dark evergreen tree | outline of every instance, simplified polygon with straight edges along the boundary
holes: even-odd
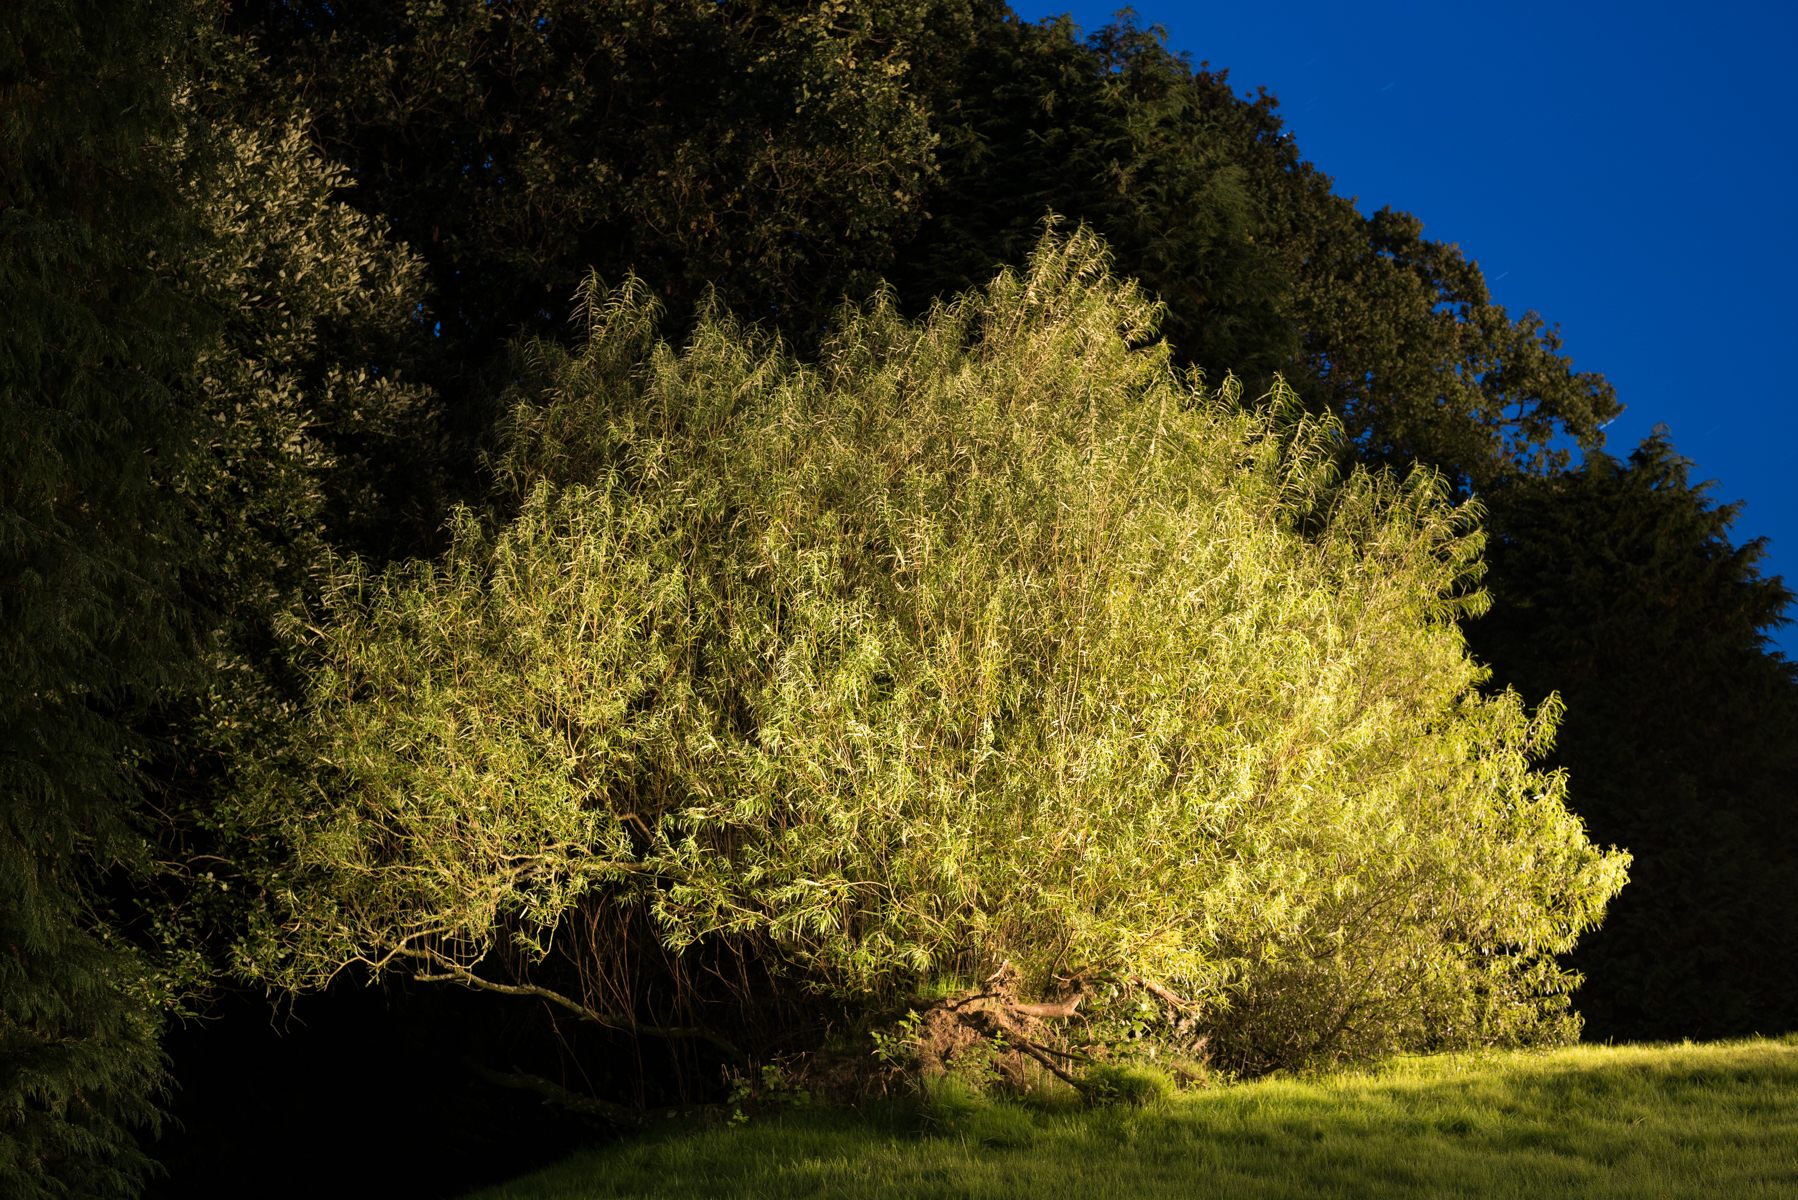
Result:
[[[1496,666],[1495,685],[1510,684],[1532,700],[1558,689],[1568,706],[1553,761],[1569,770],[1571,799],[1597,842],[1626,845],[1634,855],[1632,879],[1599,931],[1582,942],[1572,961],[1589,976],[1580,998],[1590,1037],[1628,1039],[1768,1034],[1798,1027],[1798,905],[1798,675],[1767,641],[1794,597],[1779,578],[1760,575],[1763,542],[1732,543],[1729,530],[1738,506],[1715,504],[1661,432],[1622,461],[1594,453],[1578,471],[1515,485],[1492,504],[1489,583],[1497,598],[1490,614],[1470,627],[1473,649]]]
[[[966,3],[889,3],[848,5],[582,2],[426,5],[385,2],[344,5],[279,0],[235,4],[231,27],[254,39],[278,81],[310,104],[320,147],[358,178],[357,204],[382,212],[430,260],[444,337],[485,349],[518,332],[561,331],[574,291],[590,267],[618,278],[632,268],[679,310],[714,286],[738,309],[792,328],[828,315],[843,292],[865,292],[887,266],[894,241],[913,224],[931,164],[931,132],[919,99],[907,84],[907,49],[928,29],[943,37],[969,28]]]
[[[0,9],[0,415],[0,684],[0,1190],[12,1197],[131,1194],[149,1168],[133,1130],[154,1123],[163,1076],[153,978],[103,911],[107,878],[142,867],[145,846],[133,814],[141,793],[135,767],[147,749],[135,720],[188,677],[192,655],[179,615],[179,573],[194,544],[172,485],[186,470],[194,429],[179,384],[189,374],[208,319],[180,277],[196,238],[168,150],[178,131],[172,63],[188,41],[184,7],[143,0],[94,0],[73,4],[12,4]]]
[[[1192,85],[1190,69],[1154,36],[1132,26],[1112,27],[1081,43],[1067,22],[1039,24],[986,20],[935,76],[918,80],[940,136],[937,179],[926,200],[930,215],[894,262],[893,281],[915,308],[933,297],[983,285],[999,268],[1020,261],[1036,242],[1046,213],[1084,222],[1105,236],[1122,268],[1151,286],[1167,306],[1162,332],[1188,361],[1200,363],[1219,378],[1228,370],[1263,383],[1294,364],[1299,339],[1289,315],[1291,282],[1266,235],[1261,203],[1251,194],[1242,148]]]

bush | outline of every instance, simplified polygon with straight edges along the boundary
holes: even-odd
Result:
[[[448,557],[374,575],[346,561],[307,639],[316,664],[305,722],[256,787],[242,820],[292,851],[267,882],[268,918],[244,949],[252,971],[289,987],[315,986],[352,962],[514,988],[552,952],[580,967],[581,989],[561,999],[604,1023],[642,1029],[634,936],[650,926],[669,955],[725,944],[754,959],[776,986],[877,1012],[942,975],[979,978],[1009,959],[1035,987],[1077,970],[1151,979],[1198,1005],[1225,1064],[1249,1071],[1394,1049],[1565,1036],[1570,978],[1555,962],[1622,884],[1625,855],[1596,851],[1562,803],[1562,779],[1529,769],[1553,733],[1553,703],[1531,716],[1513,694],[1485,700],[1454,619],[1481,604],[1476,510],[1450,505],[1435,477],[1339,472],[1339,429],[1304,414],[1282,386],[1255,408],[1171,370],[1151,302],[1108,274],[1104,248],[1085,232],[1045,239],[1026,269],[908,323],[885,297],[848,311],[813,365],[720,313],[706,313],[682,350],[655,340],[656,308],[638,285],[585,294],[589,337],[579,353],[535,348],[540,394],[517,406],[500,467],[503,519],[461,513]]]

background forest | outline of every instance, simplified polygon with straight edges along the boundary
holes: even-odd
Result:
[[[1793,600],[1665,437],[1606,448],[1617,399],[1601,375],[1573,370],[1548,324],[1494,305],[1478,269],[1401,211],[1361,216],[1283,130],[1271,98],[1246,99],[1128,23],[1084,36],[980,0],[799,3],[81,1],[0,10],[0,557],[0,1061],[0,1188],[17,1196],[204,1192],[250,1161],[363,1137],[459,1145],[461,1156],[392,1156],[390,1181],[439,1192],[509,1173],[644,1108],[717,1099],[731,1077],[881,1031],[919,994],[1009,965],[1032,998],[1084,987],[1093,1009],[1238,1075],[1465,1044],[1717,1037],[1798,1029],[1798,676],[1768,642]],[[295,1187],[333,1172],[326,1152],[292,1164]]]

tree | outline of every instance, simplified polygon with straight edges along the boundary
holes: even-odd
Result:
[[[428,255],[444,336],[483,355],[517,332],[554,333],[588,268],[620,277],[631,268],[680,309],[714,286],[741,310],[795,329],[826,317],[840,295],[869,288],[916,213],[933,143],[924,112],[906,86],[906,46],[933,23],[966,26],[965,5],[900,2],[852,5],[576,2],[483,5],[242,3],[234,6],[232,29],[253,38],[283,86],[307,97],[322,149],[358,177],[358,201],[390,219],[399,236]]]
[[[1458,249],[1423,238],[1421,220],[1388,209],[1364,219],[1319,169],[1304,160],[1266,92],[1248,100],[1234,93],[1226,72],[1197,68],[1167,49],[1159,34],[1125,21],[1076,44],[1069,25],[987,25],[950,101],[930,105],[944,123],[942,184],[926,199],[933,216],[901,262],[928,264],[919,280],[968,286],[994,261],[1015,261],[1045,208],[1089,222],[1115,244],[1121,272],[1139,279],[1168,304],[1170,336],[1181,356],[1216,374],[1233,369],[1261,383],[1283,371],[1308,403],[1341,419],[1361,461],[1398,467],[1428,463],[1460,488],[1486,489],[1511,476],[1566,464],[1557,436],[1593,449],[1619,406],[1602,376],[1574,371],[1552,330],[1533,312],[1515,320],[1491,301],[1480,272]]]
[[[1093,227],[1111,244],[1121,272],[1145,282],[1166,305],[1163,332],[1180,356],[1221,376],[1230,371],[1265,383],[1296,364],[1297,332],[1290,317],[1291,283],[1278,262],[1245,168],[1245,154],[1192,85],[1189,67],[1152,34],[1130,25],[1108,27],[1083,44],[1066,21],[1036,25],[991,18],[959,45],[952,63],[915,83],[939,133],[936,176],[925,200],[929,215],[893,263],[895,287],[920,312],[935,298],[982,285],[999,267],[1019,264],[1035,243],[1045,213],[1058,213]]]
[[[1561,804],[1562,781],[1528,766],[1552,733],[1555,705],[1529,716],[1514,695],[1483,699],[1453,617],[1477,605],[1478,534],[1432,476],[1334,472],[1334,424],[1304,417],[1288,392],[1256,410],[1180,379],[1153,333],[1158,313],[1085,233],[1043,242],[1027,269],[908,323],[887,296],[843,314],[814,366],[713,309],[679,351],[656,339],[657,306],[640,283],[587,293],[588,340],[573,354],[540,342],[538,375],[515,408],[499,472],[516,514],[493,524],[464,509],[447,556],[374,573],[346,559],[311,627],[308,712],[246,797],[245,827],[293,851],[259,881],[271,904],[244,956],[263,979],[299,990],[356,967],[533,996],[627,1033],[707,1036],[724,1046],[781,996],[823,996],[866,1020],[933,979],[975,977],[1008,960],[1039,988],[1058,970],[1159,979],[1202,1007],[1221,1058],[1247,1071],[1420,1047],[1534,1040],[1570,1033],[1563,953],[1621,885],[1625,855],[1597,851]],[[732,960],[758,962],[767,994],[683,990],[648,1011],[643,962]]]
[[[212,319],[181,277],[197,236],[169,152],[180,125],[172,100],[189,31],[184,5],[99,0],[79,6],[9,5],[0,14],[0,401],[8,434],[0,451],[0,947],[0,1190],[16,1197],[130,1195],[149,1169],[134,1130],[154,1124],[163,1075],[154,980],[103,911],[107,877],[144,866],[136,766],[148,749],[135,720],[191,676],[192,645],[179,610],[180,574],[193,551],[193,536],[171,486],[187,466],[193,426],[179,390]]]
[[[1581,1003],[1594,1036],[1623,1039],[1748,1035],[1798,1028],[1798,919],[1791,902],[1791,865],[1798,847],[1798,676],[1768,644],[1768,632],[1786,621],[1793,595],[1779,578],[1761,576],[1762,541],[1734,545],[1729,532],[1739,506],[1715,504],[1661,430],[1622,460],[1592,453],[1578,471],[1515,485],[1494,508],[1492,578],[1499,602],[1469,633],[1480,656],[1498,665],[1496,680],[1533,696],[1558,688],[1570,709],[1552,761],[1571,773],[1570,801],[1600,839],[1624,841],[1635,855],[1634,881],[1598,933],[1582,944],[1571,961],[1590,977]]]
[[[415,547],[429,511],[394,483],[402,463],[408,487],[440,459],[429,394],[404,380],[423,283],[418,263],[336,197],[347,181],[307,147],[293,117],[253,131],[231,120],[254,64],[197,19],[197,10],[112,3],[84,15],[8,13],[0,93],[6,100],[5,395],[7,427],[27,431],[4,449],[6,687],[0,699],[5,805],[0,847],[8,955],[0,995],[8,1072],[0,1100],[0,1176],[9,1195],[133,1193],[149,1168],[133,1129],[156,1124],[155,1098],[166,1082],[157,1040],[164,1006],[211,979],[205,949],[218,947],[238,906],[227,879],[188,865],[220,837],[213,801],[229,784],[233,755],[280,718],[287,684],[279,626],[297,610],[333,542],[376,553]]]
[[[458,410],[462,436],[479,440],[506,375],[500,344],[516,332],[557,336],[564,302],[590,267],[609,279],[637,273],[683,322],[710,288],[735,310],[805,344],[823,330],[837,301],[890,278],[911,313],[1023,260],[1046,213],[1088,223],[1112,243],[1121,269],[1167,303],[1166,334],[1183,360],[1265,386],[1281,372],[1316,411],[1337,413],[1365,461],[1432,464],[1463,490],[1565,462],[1556,437],[1593,447],[1618,406],[1602,376],[1574,371],[1540,317],[1510,318],[1457,249],[1427,240],[1417,219],[1389,211],[1364,219],[1298,151],[1268,96],[1238,97],[1223,73],[1194,67],[1128,21],[1077,41],[1070,23],[1023,24],[987,0],[901,1],[818,10],[784,3],[639,5],[328,5],[282,1],[236,5],[232,23],[270,63],[272,89],[307,98],[318,143],[359,180],[354,203],[383,216],[429,260],[448,362],[433,379]]]
[[[1403,464],[1417,460],[1434,465],[1462,488],[1488,494],[1509,480],[1563,468],[1571,461],[1570,440],[1588,452],[1601,446],[1603,426],[1622,411],[1610,384],[1597,373],[1575,371],[1560,349],[1559,335],[1532,311],[1515,320],[1491,299],[1477,265],[1466,260],[1457,247],[1429,241],[1418,218],[1384,209],[1367,219],[1349,215],[1346,200],[1308,196],[1337,211],[1330,216],[1301,215],[1283,248],[1304,255],[1294,319],[1303,332],[1312,401],[1342,415],[1362,462]]]
[[[132,900],[173,976],[201,991],[213,987],[242,897],[217,862],[218,799],[269,728],[278,727],[299,695],[282,628],[297,618],[317,588],[333,547],[352,548],[379,559],[429,548],[442,501],[445,450],[434,394],[408,377],[425,334],[415,318],[425,287],[422,264],[380,223],[340,199],[352,182],[308,143],[301,112],[269,113],[258,128],[238,124],[240,97],[254,86],[255,61],[213,29],[201,29],[203,83],[184,91],[179,105],[187,124],[176,148],[183,197],[199,220],[201,240],[189,251],[193,287],[216,317],[213,336],[197,343],[194,366],[177,386],[184,408],[195,417],[183,470],[169,483],[198,549],[181,576],[185,619],[205,636],[205,668],[192,689],[166,699],[154,716],[159,754],[146,766],[155,781],[161,875]]]

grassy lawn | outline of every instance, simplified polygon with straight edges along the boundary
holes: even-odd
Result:
[[[963,1105],[929,1120],[902,1106],[859,1115],[802,1111],[740,1127],[676,1131],[579,1155],[549,1170],[479,1194],[485,1200],[614,1197],[1168,1197],[1294,1198],[1379,1196],[1792,1198],[1798,1195],[1798,1037],[1710,1045],[1581,1047],[1561,1051],[1401,1060],[1375,1072],[1304,1081],[1279,1079],[1182,1095],[1143,1107],[1054,1112],[991,1104]]]

